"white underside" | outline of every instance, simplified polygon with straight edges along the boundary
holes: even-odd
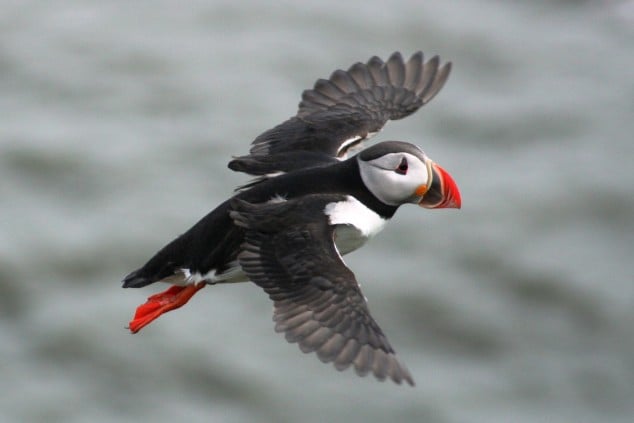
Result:
[[[347,196],[346,200],[327,204],[324,210],[325,214],[329,216],[330,225],[336,225],[335,234],[335,244],[340,254],[344,255],[359,248],[364,245],[366,241],[382,230],[387,221],[355,198],[351,196]]]
[[[173,275],[160,281],[165,282],[173,285],[184,286],[197,284],[203,282],[208,284],[229,283],[246,282],[249,280],[245,273],[242,270],[237,261],[231,261],[227,270],[221,273],[216,273],[216,270],[212,270],[204,274],[197,272],[192,273],[189,269],[183,268]]]

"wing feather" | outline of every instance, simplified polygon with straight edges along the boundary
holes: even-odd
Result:
[[[391,85],[395,87],[403,87],[405,79],[405,75],[406,71],[405,64],[401,55],[399,52],[394,52],[390,57],[386,63],[386,68],[388,76],[388,80]]]
[[[359,375],[373,374],[379,380],[390,379],[399,384],[404,380],[413,386],[413,379],[407,370],[397,359],[394,351],[381,329],[370,314],[367,304],[354,275],[344,264],[334,245],[334,230],[323,211],[328,203],[344,200],[343,196],[318,194],[298,198],[281,203],[253,204],[234,199],[230,214],[236,225],[245,229],[245,241],[238,259],[242,268],[252,281],[263,289],[274,302],[275,331],[284,333],[287,342],[296,343],[304,353],[315,352],[321,361],[333,363],[336,369],[342,370],[352,366]]]
[[[425,63],[422,52],[415,53],[406,62],[398,51],[390,56],[386,62],[375,56],[364,63],[356,63],[347,70],[335,70],[328,79],[319,79],[312,88],[303,92],[296,116],[264,132],[253,141],[250,154],[233,159],[229,164],[230,169],[260,176],[292,171],[301,168],[320,166],[332,159],[345,157],[352,144],[345,143],[351,139],[366,140],[381,129],[389,120],[401,119],[413,113],[433,98],[441,90],[449,75],[452,65],[448,62],[441,66],[439,57],[435,56]]]

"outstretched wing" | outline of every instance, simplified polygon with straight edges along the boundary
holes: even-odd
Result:
[[[425,63],[422,52],[415,53],[408,61],[404,61],[400,53],[394,52],[385,63],[377,57],[373,57],[366,63],[356,63],[346,71],[337,70],[327,79],[318,79],[313,89],[304,91],[297,115],[258,136],[253,142],[248,156],[237,157],[228,164],[231,169],[255,175],[263,175],[278,172],[287,172],[301,168],[326,164],[337,158],[344,158],[349,148],[365,140],[378,131],[390,120],[401,119],[413,113],[433,98],[440,90],[448,78],[452,64],[448,62],[441,66],[439,56],[434,56]]]
[[[344,196],[332,195],[313,195],[275,204],[251,204],[238,200],[234,201],[231,216],[236,224],[246,229],[245,242],[238,257],[241,267],[253,282],[262,287],[274,302],[275,331],[284,332],[288,342],[297,342],[303,352],[316,352],[321,362],[332,362],[339,371],[353,365],[357,373],[362,376],[372,372],[380,381],[389,378],[399,384],[404,380],[413,386],[413,380],[408,371],[396,358],[394,351],[380,328],[370,314],[366,302],[353,273],[345,266],[334,244],[334,230],[323,211],[327,203],[344,200]]]

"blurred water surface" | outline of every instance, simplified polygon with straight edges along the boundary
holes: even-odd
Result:
[[[183,421],[270,422],[377,421],[480,422],[631,422],[634,415],[634,194],[634,53],[634,2],[630,1],[377,1],[264,2],[196,1],[84,1],[3,1],[0,20],[0,421],[39,422]],[[408,55],[419,49],[455,62],[452,76],[441,94],[423,110],[404,121],[391,123],[377,138],[412,140],[452,173],[463,191],[463,210],[431,212],[405,206],[380,236],[346,260],[361,282],[374,315],[418,383],[414,389],[334,371],[272,332],[270,300],[252,284],[205,289],[184,308],[165,316],[134,337],[123,329],[137,305],[157,289],[121,290],[119,279],[229,196],[246,178],[225,168],[230,155],[244,154],[254,136],[294,114],[301,91],[339,67],[398,50]]]

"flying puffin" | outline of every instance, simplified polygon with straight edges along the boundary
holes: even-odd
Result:
[[[425,62],[422,51],[415,53],[406,62],[398,51],[384,61],[374,56],[366,63],[355,63],[347,71],[337,70],[327,79],[319,79],[311,90],[304,90],[297,114],[254,139],[248,155],[237,157],[229,162],[229,168],[256,177],[251,182],[237,189],[235,195],[218,206],[187,231],[163,247],[143,266],[127,275],[123,281],[123,288],[138,288],[157,282],[169,283],[171,287],[164,292],[150,296],[145,304],[138,307],[128,329],[134,334],[165,312],[181,307],[202,287],[219,283],[251,281],[262,288],[274,302],[275,331],[284,333],[288,342],[297,342],[302,352],[315,352],[322,362],[332,362],[339,371],[352,366],[361,377],[371,372],[378,379],[415,384],[409,372],[397,358],[385,335],[372,317],[354,274],[344,263],[342,256],[360,247],[381,229],[402,204],[411,203],[430,209],[460,208],[461,200],[458,188],[451,175],[413,144],[399,141],[381,142],[348,158],[348,153],[383,127],[387,122],[408,116],[430,101],[442,88],[451,70],[451,63],[441,64],[437,55]]]

